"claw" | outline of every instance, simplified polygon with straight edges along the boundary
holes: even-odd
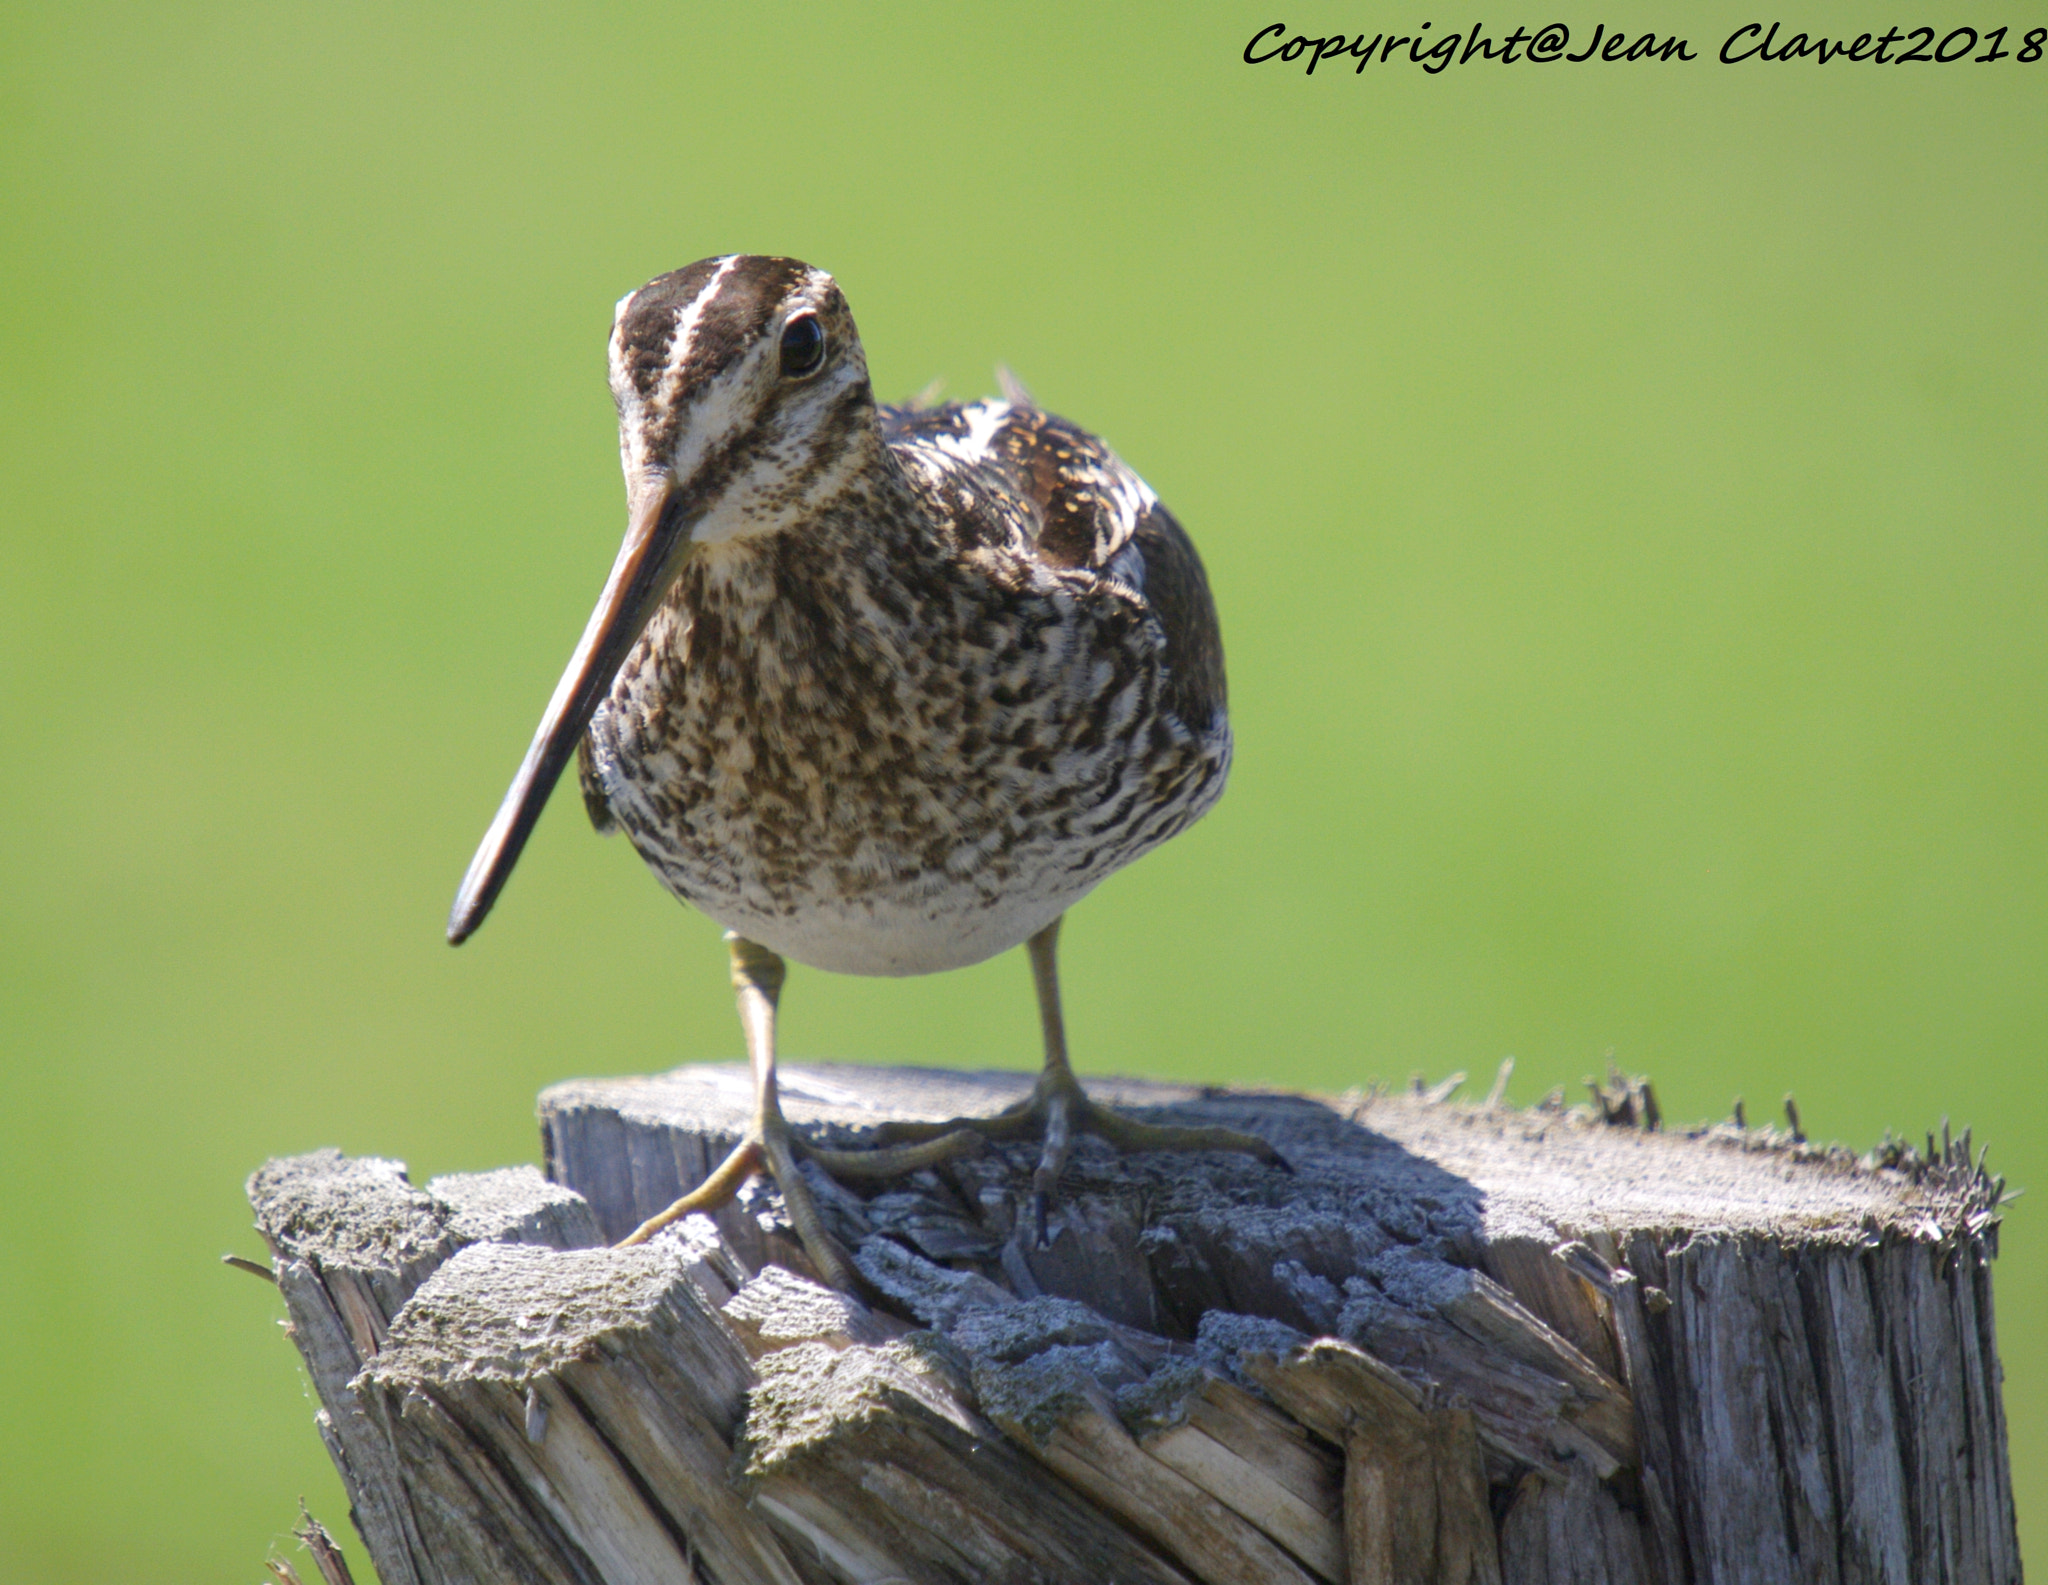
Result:
[[[1020,1138],[1035,1126],[1039,1114],[1035,1095],[1030,1095],[988,1116],[972,1117],[964,1116],[936,1122],[897,1120],[882,1123],[874,1129],[872,1136],[881,1146],[929,1142],[963,1131],[971,1131],[988,1142]]]
[[[694,1190],[678,1199],[663,1211],[645,1221],[619,1243],[619,1248],[644,1244],[657,1233],[692,1212],[714,1210],[730,1202],[747,1179],[760,1169],[763,1157],[761,1140],[750,1133],[728,1156],[723,1163]]]
[[[835,1178],[884,1179],[903,1175],[923,1168],[983,1153],[988,1142],[984,1135],[970,1128],[955,1128],[915,1143],[864,1149],[840,1150],[808,1145],[799,1140],[792,1140],[795,1150]]]
[[[1033,1173],[1033,1211],[1038,1248],[1048,1247],[1047,1210],[1057,1191],[1059,1178],[1071,1153],[1074,1124],[1078,1121],[1085,1125],[1091,1111],[1084,1095],[1077,1106],[1066,1088],[1051,1088],[1043,1103],[1043,1143],[1039,1161]]]

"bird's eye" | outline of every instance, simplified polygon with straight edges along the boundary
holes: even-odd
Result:
[[[816,372],[823,364],[826,348],[826,335],[815,315],[803,314],[791,319],[783,329],[780,345],[780,363],[782,375],[791,378],[802,378]]]

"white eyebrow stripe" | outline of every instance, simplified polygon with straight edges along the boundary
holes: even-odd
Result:
[[[672,401],[682,369],[705,309],[743,256],[735,254],[724,257],[703,289],[676,313],[676,326],[662,380],[656,386],[655,403],[664,408]]]

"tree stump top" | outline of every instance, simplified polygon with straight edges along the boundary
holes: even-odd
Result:
[[[1091,1096],[1162,1121],[1204,1122],[1251,1129],[1273,1141],[1293,1165],[1314,1169],[1278,1197],[1306,1211],[1327,1208],[1332,1190],[1368,1187],[1469,1210],[1482,1236],[1492,1238],[1660,1228],[1670,1232],[1860,1240],[1876,1232],[1938,1236],[1984,1210],[1985,1184],[1970,1171],[1936,1170],[1919,1154],[1886,1168],[1837,1146],[1810,1146],[1775,1128],[1744,1129],[1727,1122],[1682,1133],[1602,1125],[1584,1109],[1520,1110],[1454,1104],[1404,1092],[1331,1096],[1111,1077],[1086,1080]],[[1031,1092],[1032,1073],[837,1065],[785,1067],[781,1075],[782,1106],[791,1123],[832,1145],[857,1146],[881,1122],[990,1115]],[[616,1117],[630,1127],[734,1134],[751,1108],[752,1080],[743,1065],[694,1065],[655,1075],[565,1081],[541,1093],[543,1128],[581,1113]],[[1197,1178],[1196,1194],[1210,1193],[1212,1158],[1153,1156],[1128,1162],[1156,1186]],[[1104,1151],[1090,1153],[1091,1172],[1114,1171],[1115,1160]]]

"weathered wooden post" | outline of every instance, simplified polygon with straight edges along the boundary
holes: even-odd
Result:
[[[1612,1087],[1597,1112],[1456,1105],[1440,1091],[1327,1099],[1104,1081],[1105,1099],[1265,1133],[1296,1168],[1290,1177],[1240,1157],[1075,1153],[1047,1248],[1019,1229],[1034,1148],[1001,1148],[859,1197],[819,1178],[820,1197],[871,1291],[856,1299],[817,1285],[767,1191],[632,1250],[606,1247],[730,1148],[750,1100],[743,1070],[697,1067],[654,1078],[562,1084],[540,1101],[548,1166],[408,1184],[397,1164],[326,1153],[270,1163],[249,1186],[363,1539],[385,1582],[1231,1582],[1242,1585],[1828,1582],[2016,1582],[2020,1579],[1989,1282],[2001,1190],[1961,1141],[1854,1157],[1765,1128],[1662,1133],[1646,1092]],[[1024,1092],[1027,1075],[823,1067],[784,1071],[791,1120],[840,1145],[881,1121],[993,1110]]]

